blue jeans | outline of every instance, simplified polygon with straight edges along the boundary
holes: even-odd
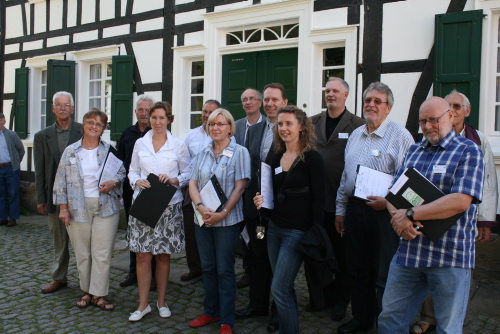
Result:
[[[204,315],[211,317],[221,317],[220,324],[227,324],[233,327],[235,320],[236,279],[234,267],[236,246],[239,237],[240,223],[231,226],[221,227],[200,227],[195,224],[195,232],[200,258],[202,269],[203,286],[205,291],[204,304]]]
[[[294,288],[294,282],[303,261],[303,256],[297,250],[297,245],[306,232],[300,230],[283,228],[277,226],[269,221],[267,236],[268,250],[269,258],[273,274],[271,289],[272,295],[277,308],[280,326],[280,333],[293,334],[299,332],[298,310],[296,296]]]
[[[464,319],[466,314],[469,293],[471,269],[453,268],[418,268],[403,266],[396,263],[395,255],[390,266],[389,275],[383,300],[383,310],[378,319],[378,334],[408,333],[409,328],[428,292],[432,295],[437,323],[437,333],[461,333]]]
[[[3,167],[0,167],[0,220],[7,220],[10,216],[10,219],[18,219],[20,216],[20,198],[19,194],[20,174],[20,170],[13,171],[11,165]]]

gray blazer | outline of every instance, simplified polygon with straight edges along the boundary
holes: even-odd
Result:
[[[345,163],[344,158],[345,149],[348,138],[340,138],[339,133],[345,133],[349,135],[357,128],[365,124],[365,120],[353,114],[346,110],[330,138],[326,138],[326,127],[327,111],[324,111],[317,115],[310,117],[315,127],[315,131],[317,139],[317,150],[322,156],[324,160],[326,173],[325,176],[326,181],[325,212],[335,212],[336,206],[335,202],[337,193]]]
[[[6,141],[12,165],[12,170],[15,171],[20,169],[20,163],[24,157],[25,151],[24,146],[22,142],[17,133],[8,129],[4,128],[3,131]]]
[[[34,141],[35,184],[36,188],[37,204],[46,203],[47,207],[46,209],[48,213],[55,213],[56,207],[53,203],[53,189],[54,181],[59,163],[59,151],[57,138],[56,123],[43,129],[35,134]],[[68,145],[72,144],[82,137],[82,131],[81,133],[82,124],[73,121],[71,127]]]
[[[234,135],[237,144],[239,144],[243,146],[245,145],[245,134],[247,119],[247,117],[245,117],[240,119],[235,122],[236,129],[236,133]],[[265,121],[266,117],[262,115],[262,120],[261,122]]]

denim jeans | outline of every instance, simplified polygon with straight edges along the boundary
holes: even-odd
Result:
[[[195,234],[201,261],[203,284],[205,292],[204,301],[204,315],[211,317],[221,317],[220,324],[227,324],[233,327],[235,320],[236,279],[234,267],[236,246],[239,237],[240,223],[234,225],[223,227],[199,227],[196,223],[195,228]]]
[[[278,312],[280,327],[280,333],[292,334],[299,333],[298,310],[296,296],[294,288],[294,282],[303,261],[303,256],[297,250],[297,245],[306,232],[300,230],[283,228],[277,226],[269,221],[267,236],[268,250],[270,262],[273,273],[271,292]]]
[[[469,292],[471,269],[453,268],[417,268],[404,266],[397,264],[394,255],[390,268],[387,286],[383,299],[383,310],[378,319],[378,333],[385,334],[408,333],[409,328],[428,292],[432,295],[437,323],[437,333],[461,333],[467,307]]]
[[[19,219],[20,215],[20,193],[19,189],[20,183],[20,170],[12,171],[12,165],[8,165],[10,166],[0,167],[0,220],[7,220],[10,216],[10,219]]]

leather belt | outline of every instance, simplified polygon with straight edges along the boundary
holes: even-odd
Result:
[[[0,167],[3,167],[10,166],[13,164],[10,162],[6,163],[0,163]]]
[[[354,203],[359,205],[366,206],[366,201],[360,199],[355,197],[349,197],[348,200]]]

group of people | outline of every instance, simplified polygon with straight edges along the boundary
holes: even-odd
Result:
[[[139,95],[136,106],[137,123],[124,131],[118,144],[117,156],[124,162],[112,180],[99,183],[100,169],[111,147],[101,137],[107,123],[106,114],[94,108],[83,116],[83,125],[71,120],[74,105],[71,93],[59,92],[52,97],[56,122],[35,135],[35,168],[38,210],[49,217],[49,227],[54,236],[55,262],[51,283],[41,289],[43,293],[53,292],[67,284],[68,239],[75,251],[82,295],[75,305],[82,308],[92,304],[108,312],[115,307],[108,300],[110,261],[117,229],[122,195],[128,222],[127,242],[130,250],[130,271],[120,285],[139,284],[139,304],[128,320],[138,321],[151,311],[148,294],[152,288],[158,290],[157,309],[162,319],[172,316],[166,300],[171,254],[186,250],[188,270],[180,279],[189,280],[201,275],[205,292],[203,313],[188,324],[195,329],[218,321],[221,333],[232,333],[236,318],[271,315],[266,329],[283,333],[299,333],[299,320],[294,281],[304,260],[310,301],[307,310],[312,312],[332,307],[331,320],[342,321],[351,302],[353,319],[337,328],[339,333],[354,333],[371,329],[377,324],[380,333],[422,333],[435,326],[442,332],[460,332],[465,315],[471,270],[474,266],[474,242],[487,240],[496,215],[497,187],[495,167],[486,137],[463,121],[471,110],[466,96],[455,91],[445,98],[432,97],[421,105],[419,119],[424,139],[416,145],[408,130],[387,118],[394,104],[393,92],[387,85],[375,81],[363,93],[363,119],[345,109],[350,87],[342,78],[329,78],[324,95],[327,110],[310,118],[299,108],[288,104],[285,88],[281,83],[270,83],[260,92],[252,88],[243,91],[240,99],[247,116],[237,121],[215,100],[207,100],[203,107],[201,126],[190,131],[185,140],[174,137],[167,128],[175,120],[169,103],[155,101],[147,95]],[[359,164],[398,177],[409,167],[415,167],[446,194],[439,200],[406,210],[397,210],[381,196],[370,196],[364,201],[352,195]],[[147,178],[150,173],[156,174],[161,182],[173,185],[177,190],[154,228],[127,214],[141,190],[152,187]],[[301,248],[301,242],[318,226],[325,231],[337,265],[326,280],[315,271]],[[248,236],[246,263],[250,281],[248,307],[236,311],[235,250],[243,229]],[[427,220],[447,218],[465,212],[438,242],[432,242],[418,230]],[[208,207],[199,193],[215,175],[227,199],[217,210]],[[270,165],[273,201],[271,210],[260,190],[261,162]],[[428,292],[435,312],[415,324],[411,323]],[[0,127],[0,159],[3,153]]]

